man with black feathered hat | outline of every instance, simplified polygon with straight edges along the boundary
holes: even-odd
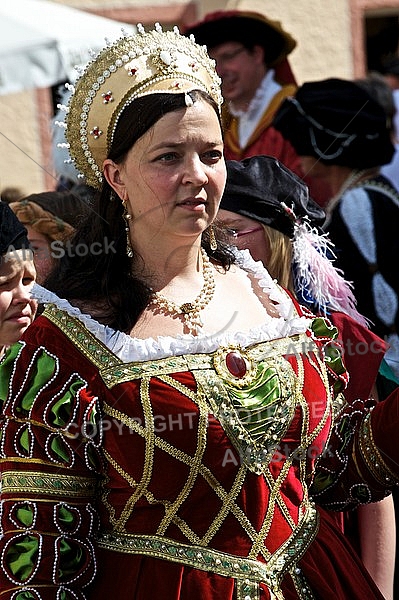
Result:
[[[394,153],[390,121],[384,108],[365,88],[355,82],[336,78],[330,78],[326,80],[307,82],[300,87],[295,96],[283,102],[274,120],[275,127],[292,143],[301,159],[304,167],[314,176],[328,182],[333,193],[326,207],[327,219],[325,227],[336,247],[337,265],[344,272],[346,279],[353,282],[359,310],[372,322],[372,330],[391,344],[385,359],[399,378],[399,272],[395,260],[399,253],[398,225],[399,221],[399,194],[386,177],[380,174],[380,167],[390,162]]]

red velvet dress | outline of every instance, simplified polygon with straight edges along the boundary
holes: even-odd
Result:
[[[348,378],[339,355],[330,344],[336,330],[320,319],[309,321],[293,313],[292,301],[280,302],[281,319],[272,319],[251,340],[195,341],[187,345],[191,352],[180,352],[165,344],[160,358],[131,357],[123,347],[124,336],[51,304],[26,332],[24,340],[12,347],[2,362],[0,372],[2,509],[0,600],[61,599],[209,600],[378,598],[382,597],[338,531],[322,520],[323,535],[318,537],[319,517],[309,494],[309,486],[318,501],[338,508],[383,497],[395,478],[388,465],[373,466],[380,457],[371,435],[369,412],[362,402],[346,406],[341,393]]]

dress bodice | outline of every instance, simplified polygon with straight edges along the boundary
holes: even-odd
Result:
[[[318,518],[308,490],[332,431],[334,416],[342,407],[339,391],[346,374],[336,348],[327,362],[328,344],[334,337],[334,328],[322,319],[302,315],[286,294],[260,273],[260,282],[269,289],[281,316],[250,332],[211,337],[146,340],[136,340],[105,327],[62,301],[51,302],[28,330],[23,340],[11,348],[1,363],[1,439],[3,551],[1,557],[0,589],[29,591],[35,599],[53,599],[55,589],[67,599],[107,597],[116,589],[117,598],[133,598],[160,597],[168,599],[203,598],[282,598],[281,583],[288,572],[305,599],[313,596],[296,565],[317,534]],[[338,445],[337,458],[341,461],[341,452],[348,452],[348,442]]]

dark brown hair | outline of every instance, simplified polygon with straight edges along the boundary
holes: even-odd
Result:
[[[118,330],[129,332],[148,303],[151,292],[145,283],[132,275],[132,266],[141,258],[135,254],[132,259],[127,256],[127,246],[122,204],[120,200],[114,196],[112,189],[104,178],[101,191],[97,195],[92,204],[93,213],[77,231],[72,243],[71,252],[60,260],[58,265],[45,283],[46,287],[96,316],[98,320]],[[145,96],[135,100],[124,110],[118,122],[108,157],[118,164],[123,162],[128,152],[134,145],[160,118],[166,114],[186,107],[184,94],[165,94],[161,93]],[[234,261],[234,255],[223,242],[218,243],[218,249],[212,252],[209,242],[209,231],[204,231],[202,244],[209,255],[223,267],[228,268]],[[189,93],[193,100],[203,100],[212,106],[219,118],[218,106],[209,95],[199,90],[194,90]],[[73,248],[84,245],[88,249],[93,248],[93,244],[100,244],[103,250],[99,254],[74,252]]]

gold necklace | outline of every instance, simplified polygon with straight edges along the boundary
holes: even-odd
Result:
[[[199,294],[193,301],[184,303],[180,305],[168,299],[159,292],[152,292],[151,299],[151,304],[155,305],[160,311],[166,314],[172,314],[183,315],[184,319],[184,324],[188,332],[194,335],[198,334],[203,326],[200,311],[206,307],[213,298],[215,287],[215,283],[212,266],[208,256],[202,247],[201,252],[203,268],[203,274],[204,284]]]

